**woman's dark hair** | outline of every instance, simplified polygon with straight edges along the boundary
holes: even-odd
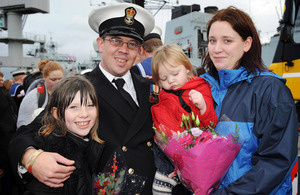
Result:
[[[39,135],[45,137],[52,133],[57,127],[62,130],[61,134],[56,136],[64,136],[67,132],[67,128],[65,124],[65,111],[67,107],[71,104],[75,97],[78,91],[80,93],[81,105],[86,105],[89,97],[94,105],[97,109],[98,114],[98,103],[96,93],[93,86],[87,79],[80,75],[73,76],[67,77],[58,82],[53,88],[52,94],[51,94],[49,102],[45,109],[45,113],[42,119],[42,126],[39,131]],[[98,117],[96,122],[90,133],[90,138],[91,138],[99,142],[103,142],[97,137],[98,121]],[[52,108],[57,108],[57,119],[53,116],[52,112]]]
[[[267,69],[263,63],[261,56],[261,43],[256,29],[252,20],[249,15],[242,11],[234,7],[230,6],[228,8],[221,10],[215,14],[213,18],[208,22],[207,27],[207,38],[209,37],[210,29],[213,23],[217,21],[225,21],[229,23],[232,27],[241,37],[245,41],[248,37],[252,37],[252,43],[251,47],[248,52],[245,52],[238,64],[237,69],[241,66],[245,67],[248,72],[255,74],[262,71]],[[210,71],[213,76],[217,76],[218,72],[213,63],[208,52],[203,61],[202,65],[204,69]]]

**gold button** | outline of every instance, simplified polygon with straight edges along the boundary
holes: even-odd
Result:
[[[147,143],[148,148],[149,147],[153,146],[152,145],[152,144],[149,140]]]
[[[128,172],[131,176],[134,172],[134,169],[130,168],[129,167]]]
[[[125,146],[122,147],[123,152],[126,152],[127,151],[127,147]]]

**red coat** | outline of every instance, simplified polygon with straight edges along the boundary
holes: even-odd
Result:
[[[200,126],[203,127],[209,125],[212,121],[215,127],[218,120],[214,110],[213,99],[211,94],[210,85],[207,81],[200,77],[196,77],[186,83],[183,87],[176,90],[177,91],[183,89],[185,90],[182,95],[182,97],[186,103],[192,110],[195,116],[198,115],[200,122]],[[189,114],[186,110],[182,108],[177,95],[162,90],[159,94],[159,102],[152,106],[151,110],[154,123],[154,126],[158,129],[159,125],[162,124],[166,127],[171,130],[177,131],[181,131],[182,114],[189,115]],[[207,105],[207,111],[202,115],[200,115],[200,111],[189,99],[189,93],[191,89],[201,92],[204,98]]]

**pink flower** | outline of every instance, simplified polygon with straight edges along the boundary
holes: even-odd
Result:
[[[194,144],[193,136],[189,134],[187,134],[187,135],[183,137],[178,140],[179,143],[184,146],[188,146],[192,144]]]
[[[233,125],[225,126],[221,123],[214,128],[213,126],[201,127],[195,123],[193,117],[191,118],[194,123],[190,123],[189,118],[186,118],[184,114],[181,121],[186,125],[180,130],[184,131],[170,134],[171,130],[170,130],[161,124],[159,129],[154,129],[156,133],[154,139],[157,144],[170,159],[173,164],[178,175],[182,183],[194,192],[194,194],[199,195],[209,194],[212,189],[217,188],[220,184],[228,169],[235,158],[241,147],[243,140],[239,140],[239,129],[236,124],[236,129],[228,128]],[[223,135],[228,129],[231,131],[227,136]]]
[[[203,143],[212,138],[213,135],[212,134],[210,131],[205,131],[196,139],[196,143],[200,142],[204,142]]]

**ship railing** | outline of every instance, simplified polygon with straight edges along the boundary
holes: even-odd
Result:
[[[39,34],[35,34],[26,32],[23,32],[22,35],[23,36],[19,38],[24,39],[31,40],[37,43],[45,43],[46,41],[46,35]],[[4,30],[0,31],[0,38],[9,38],[8,36],[8,32],[6,31],[2,31]]]
[[[26,32],[23,33],[23,38],[28,38],[26,39],[34,40],[34,42],[39,43],[45,43],[46,41],[46,35],[39,34],[35,34]]]

